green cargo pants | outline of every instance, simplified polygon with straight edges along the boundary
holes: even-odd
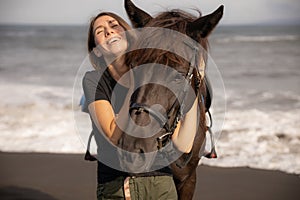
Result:
[[[174,182],[172,176],[150,176],[148,177],[130,177],[129,182],[128,180],[129,186],[130,196],[131,200],[177,200],[177,194]],[[113,181],[103,184],[98,184],[97,193],[97,200],[107,200],[116,199],[123,200],[125,199],[124,188],[124,183],[125,177],[119,177]]]

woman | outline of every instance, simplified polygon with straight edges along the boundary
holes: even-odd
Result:
[[[92,120],[93,129],[98,147],[98,182],[97,195],[98,199],[127,199],[130,194],[132,200],[137,199],[177,199],[177,194],[171,171],[168,166],[156,172],[149,172],[149,174],[134,178],[128,179],[128,174],[119,170],[119,161],[117,152],[115,146],[122,134],[122,130],[117,125],[117,119],[119,125],[121,119],[127,116],[129,101],[125,100],[128,93],[131,94],[128,87],[130,83],[123,85],[117,82],[130,68],[124,64],[123,54],[129,47],[134,37],[125,31],[130,30],[130,26],[120,17],[112,13],[106,12],[99,14],[91,20],[88,36],[88,50],[94,54],[90,59],[97,70],[85,74],[83,81],[83,86],[84,92],[88,106],[88,110]],[[194,105],[190,111],[186,114],[184,121],[180,123],[173,136],[172,141],[179,150],[183,152],[190,152],[193,141],[185,138],[194,138],[196,131],[197,105],[197,100]],[[117,102],[112,102],[112,97],[113,89],[118,83],[122,90],[116,96]],[[99,65],[104,65],[108,65],[105,70],[99,70]],[[190,137],[185,137],[188,133]]]

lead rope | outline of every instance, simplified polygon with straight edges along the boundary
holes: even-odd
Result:
[[[215,145],[214,136],[211,129],[212,127],[212,117],[210,111],[208,110],[207,112],[209,116],[210,124],[211,125],[207,126],[210,137],[211,143],[211,148],[210,152],[206,151],[205,153],[204,151],[204,157],[209,158],[217,158],[217,154],[215,149]]]
[[[209,108],[207,108],[206,112],[207,112],[209,117],[209,121],[210,123],[208,127],[207,125],[207,129],[210,137],[211,147],[210,151],[204,151],[203,156],[207,158],[217,158],[217,152],[216,154],[215,144],[214,135],[212,131],[212,128],[213,122],[211,114]],[[201,95],[201,99],[203,103],[203,104],[205,108],[205,103],[203,95]],[[202,63],[201,61],[201,65],[203,63],[205,64],[204,60]]]

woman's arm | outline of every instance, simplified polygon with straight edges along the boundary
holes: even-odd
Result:
[[[95,71],[87,72],[84,77],[82,82],[85,98],[86,96],[86,102],[88,105],[88,110],[92,120],[100,132],[101,132],[107,136],[115,145],[121,134],[121,132],[116,125],[115,120],[115,114],[111,104],[106,96],[106,92],[103,87],[99,87],[99,81],[102,77],[102,73],[99,73]],[[97,94],[98,100],[95,100],[95,95]]]
[[[115,114],[113,110],[112,106],[109,101],[105,100],[100,100],[90,103],[88,107],[89,111],[89,112],[93,121],[99,130],[103,130],[102,131],[108,138],[113,144],[116,144],[122,133],[122,132],[118,127],[116,124],[115,119]]]
[[[88,109],[91,117],[96,126],[101,132],[105,134],[112,143],[117,144],[117,143],[123,132],[123,131],[127,124],[128,120],[129,106],[129,102],[133,87],[130,87],[128,93],[120,110],[118,115],[115,113],[111,104],[108,100],[102,99],[94,101],[95,94],[97,89],[98,90],[102,88],[97,87],[98,82],[94,82],[95,78],[88,75],[84,79],[83,83],[84,89],[85,94],[87,95],[89,100],[89,104]],[[125,77],[128,78],[130,77]]]
[[[196,98],[193,105],[189,111],[186,114],[182,120],[178,123],[177,128],[176,128],[172,137],[172,140],[175,145],[180,152],[188,153],[191,151],[196,133],[197,129],[197,120],[198,98]]]

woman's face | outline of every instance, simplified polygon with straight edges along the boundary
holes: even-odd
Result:
[[[102,48],[108,52],[106,53],[111,53],[115,55],[118,55],[126,50],[128,46],[127,40],[124,28],[120,25],[118,21],[112,17],[107,15],[106,15],[99,17],[95,22],[93,28],[95,44],[97,45],[101,45]]]

